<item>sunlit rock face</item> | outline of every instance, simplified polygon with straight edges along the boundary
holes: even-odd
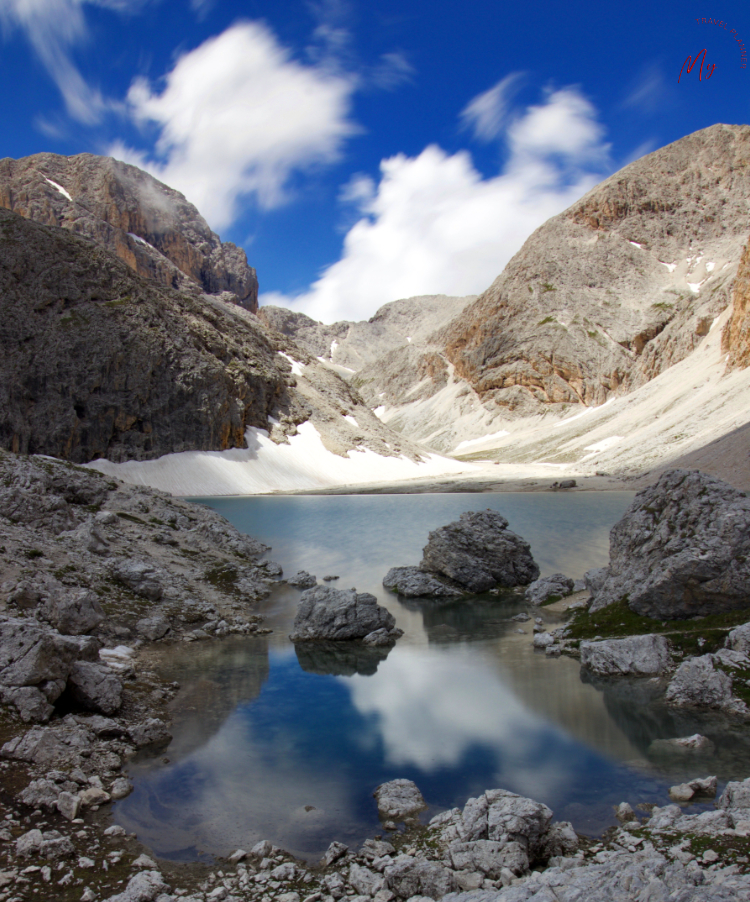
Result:
[[[532,235],[491,286],[441,333],[440,340],[457,375],[465,379],[484,401],[510,412],[530,413],[547,404],[569,403],[602,404],[614,393],[634,389],[690,354],[707,333],[712,321],[730,304],[732,288],[748,233],[746,209],[750,188],[750,127],[716,125],[686,137],[633,162],[600,184],[565,212],[549,220]]]
[[[189,281],[209,294],[219,294],[253,312],[257,311],[258,282],[254,268],[248,266],[245,252],[231,243],[222,243],[197,210],[182,194],[166,186],[138,168],[107,157],[84,154],[68,157],[43,153],[16,160],[9,158],[0,160],[0,206],[43,224],[58,226],[90,239],[112,252],[137,273],[160,284],[177,288]]]

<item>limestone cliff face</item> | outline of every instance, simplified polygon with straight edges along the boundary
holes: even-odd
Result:
[[[732,315],[722,335],[722,347],[729,354],[728,368],[747,367],[750,363],[750,240],[743,253],[732,292],[733,306]]]
[[[222,243],[193,205],[182,195],[137,168],[110,158],[85,154],[69,157],[44,153],[17,160],[8,158],[0,160],[0,206],[40,223],[60,227],[90,239],[112,252],[137,273],[166,286],[177,288],[193,283],[209,294],[229,293],[223,297],[256,313],[258,285],[255,270],[248,266],[244,251],[230,243]]]
[[[60,228],[42,225],[0,208],[0,447],[23,453],[41,453],[81,463],[103,456],[114,461],[154,458],[169,452],[244,447],[247,426],[268,427],[268,416],[292,424],[306,420],[311,411],[294,390],[294,379],[273,338],[249,311],[202,293],[192,282],[178,291],[143,278],[102,246]]]
[[[688,355],[705,336],[714,318],[727,306],[745,240],[750,209],[750,127],[718,125],[691,135],[634,162],[599,185],[564,213],[549,220],[532,235],[491,287],[434,338],[455,368],[485,402],[507,412],[530,413],[549,403],[601,404],[613,393],[634,389]]]

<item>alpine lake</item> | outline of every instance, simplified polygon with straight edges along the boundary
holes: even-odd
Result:
[[[504,514],[511,529],[528,541],[543,576],[560,571],[574,578],[608,562],[609,531],[633,500],[631,492],[540,492],[532,493],[219,497],[191,499],[215,509],[242,531],[273,547],[267,557],[281,564],[287,577],[305,569],[319,577],[337,575],[331,586],[370,592],[393,613],[404,635],[392,649],[366,649],[354,643],[291,643],[288,639],[301,591],[281,584],[259,608],[272,632],[267,636],[194,642],[165,649],[154,663],[161,676],[182,686],[171,707],[173,741],[158,756],[141,754],[127,766],[135,791],[115,806],[114,819],[162,857],[178,861],[210,860],[267,839],[302,859],[317,860],[334,839],[353,847],[382,831],[372,793],[380,783],[399,777],[414,780],[430,806],[422,820],[499,786],[548,804],[557,820],[570,820],[578,832],[595,837],[615,823],[614,806],[622,802],[668,805],[670,785],[714,773],[721,783],[750,776],[750,730],[720,716],[667,707],[661,699],[663,687],[655,680],[591,680],[574,658],[548,656],[532,647],[533,620],[522,623],[510,619],[521,610],[543,618],[549,629],[558,626],[566,615],[529,607],[518,594],[483,595],[452,602],[404,601],[383,588],[382,579],[392,566],[418,564],[429,531],[457,519],[463,511],[490,508]],[[702,733],[714,742],[710,755],[667,754],[660,740]]]

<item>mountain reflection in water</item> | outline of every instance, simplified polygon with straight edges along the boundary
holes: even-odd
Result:
[[[493,507],[509,519],[511,528],[528,539],[545,575],[558,569],[578,578],[586,568],[606,564],[608,531],[631,500],[628,493],[546,495],[416,496],[213,499],[209,503],[245,531],[274,546],[270,555],[290,574],[302,569],[341,576],[333,585],[373,592],[406,632],[393,649],[366,649],[350,643],[289,643],[288,637],[300,592],[280,586],[263,610],[274,633],[261,639],[232,638],[168,650],[153,666],[183,687],[174,702],[170,764],[144,756],[130,763],[135,792],[115,807],[115,819],[161,855],[178,859],[229,853],[265,838],[309,860],[319,857],[334,838],[353,846],[380,831],[372,792],[379,783],[401,776],[415,781],[432,807],[427,816],[497,785],[540,800],[582,832],[597,833],[613,822],[612,807],[622,801],[667,803],[670,784],[703,774],[707,759],[675,757],[657,740],[703,732],[723,751],[711,758],[711,771],[724,780],[747,776],[750,753],[743,735],[723,720],[664,708],[654,682],[583,680],[577,660],[549,658],[531,648],[531,625],[509,619],[526,606],[511,594],[444,603],[403,602],[383,589],[380,581],[391,566],[418,562],[428,531],[470,509]],[[541,610],[551,626],[558,618]]]

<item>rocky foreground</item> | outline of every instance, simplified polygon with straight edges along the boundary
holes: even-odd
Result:
[[[160,755],[170,741],[167,704],[179,687],[143,669],[138,650],[154,641],[197,642],[236,633],[248,635],[265,631],[254,607],[282,577],[281,568],[261,558],[269,549],[234,529],[217,514],[150,489],[131,487],[56,460],[1,454],[0,459],[0,549],[3,553],[0,622],[0,755],[0,901],[52,898],[72,902],[251,902],[438,902],[599,902],[606,887],[607,898],[642,902],[750,899],[750,780],[727,784],[714,809],[695,813],[676,804],[651,809],[642,821],[626,803],[616,810],[621,825],[599,842],[577,836],[570,822],[555,822],[548,806],[497,787],[421,825],[418,817],[427,806],[419,790],[407,780],[394,780],[374,791],[383,832],[354,851],[335,841],[319,864],[299,862],[266,840],[208,866],[158,863],[122,827],[108,824],[108,805],[133,790],[122,767],[141,748]],[[670,678],[667,703],[710,706],[742,719],[748,714],[725,671],[750,652],[750,625],[721,630],[721,647],[687,657],[669,633],[578,640],[538,630],[534,644],[554,655],[563,649],[579,654],[584,668],[598,677],[634,676]],[[316,578],[302,572],[288,582],[304,589],[297,628],[303,631],[331,601],[332,619],[318,624],[338,646],[351,647],[351,610],[361,612],[360,645],[392,644],[399,632],[370,596],[315,585]],[[723,487],[671,474],[660,489],[674,495],[680,489],[701,499],[698,508],[720,525],[726,508],[735,523],[738,498],[723,498]],[[529,586],[528,602],[541,605],[580,587],[559,573]],[[699,775],[672,790],[672,798],[683,803],[715,795],[717,778]],[[627,600],[620,599],[600,610],[579,612],[584,617],[628,616]],[[683,529],[672,549],[683,562],[697,530]],[[659,510],[659,494],[638,497],[630,514],[644,527],[639,505]],[[298,636],[299,662],[312,655],[313,635]],[[588,574],[594,597],[611,573]],[[695,736],[666,742],[700,745],[704,737]],[[617,541],[631,533],[620,524],[612,531]],[[661,535],[659,522],[647,527]],[[514,550],[526,554],[522,539]]]

